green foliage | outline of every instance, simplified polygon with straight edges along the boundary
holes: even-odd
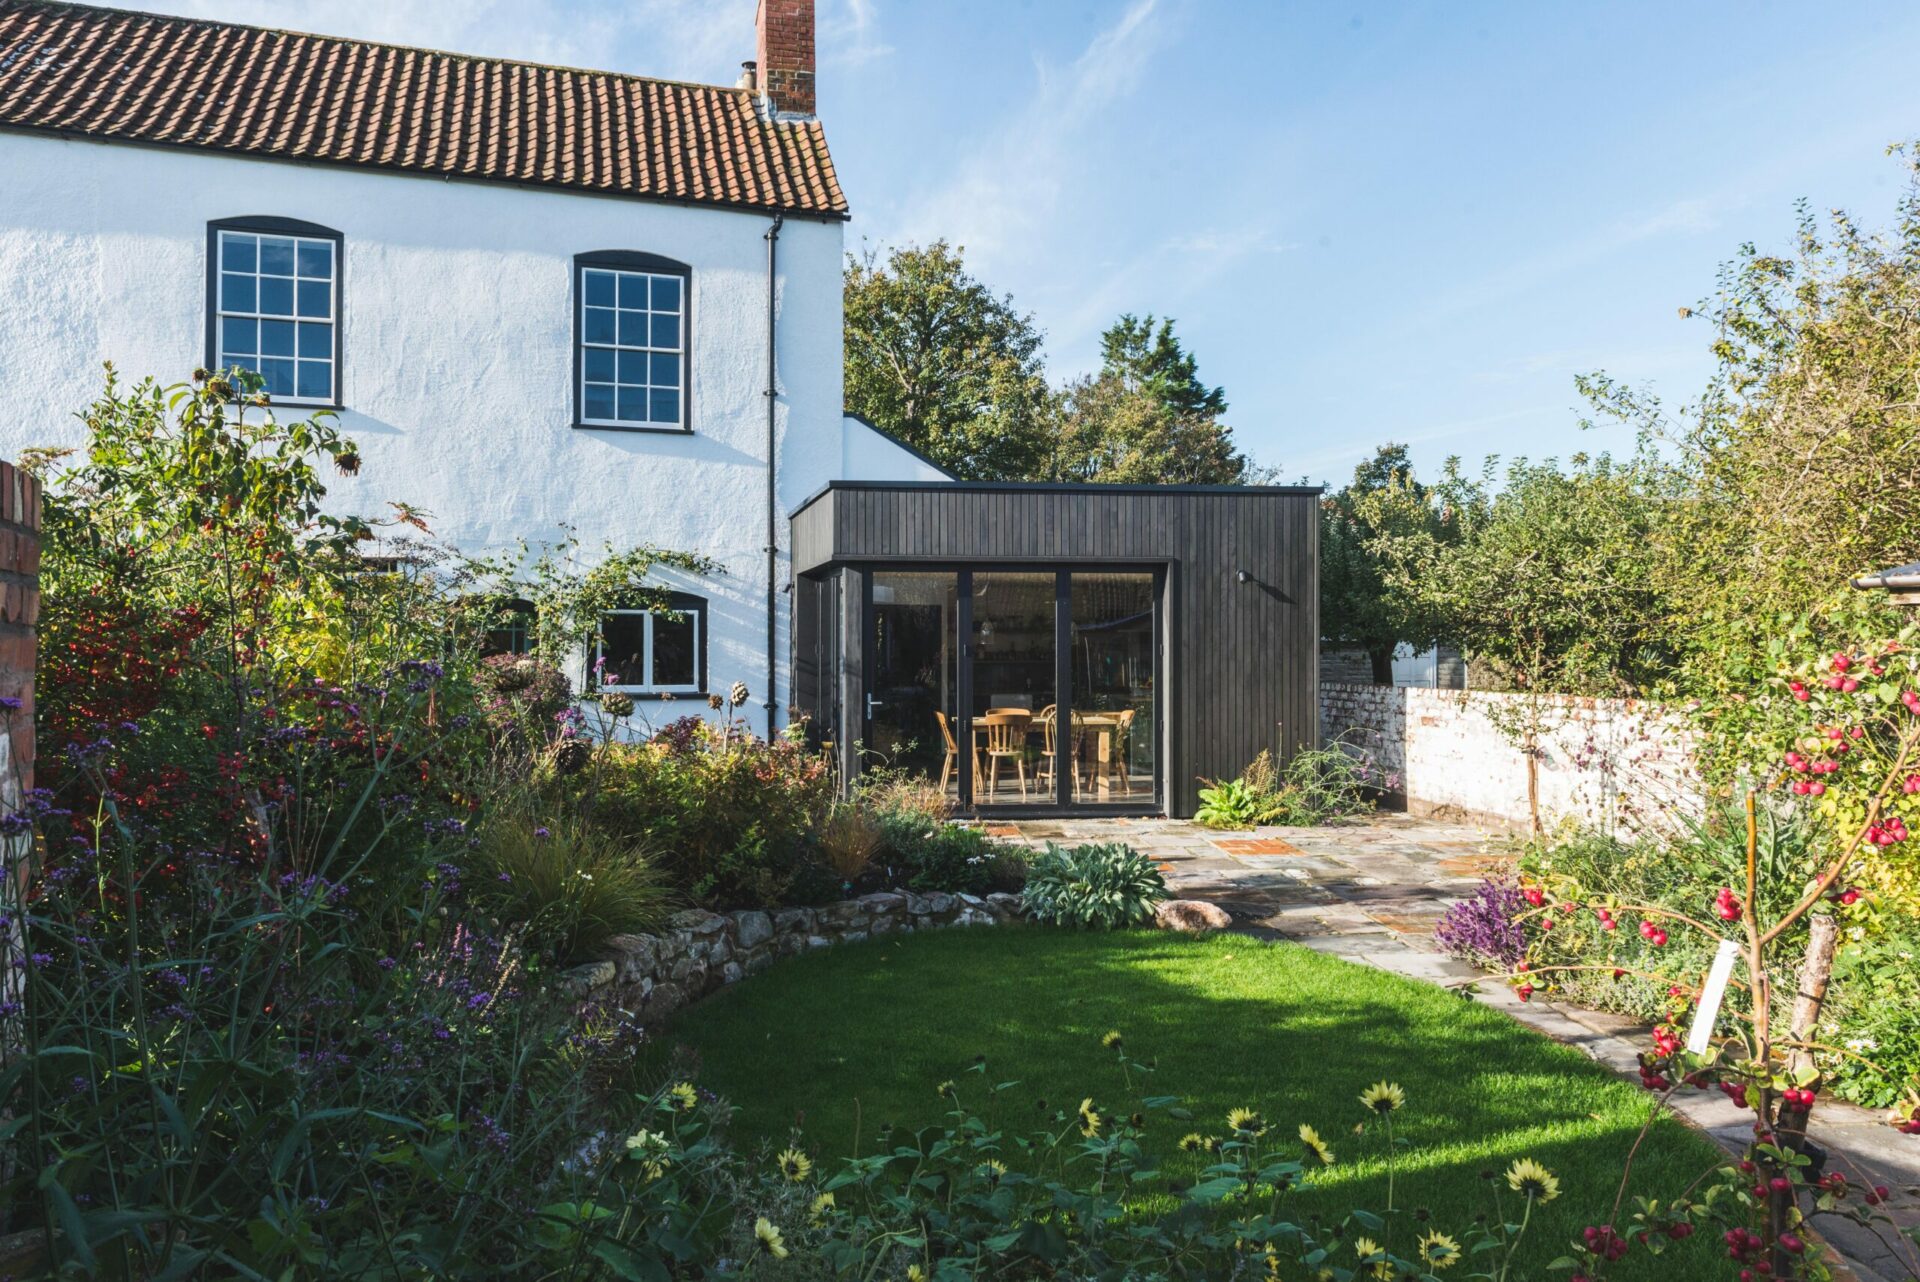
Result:
[[[992,891],[1018,889],[1022,862],[1017,849],[991,840],[982,829],[949,822],[910,810],[876,812],[884,840],[884,851],[878,858],[890,881],[919,890],[943,890],[982,894]]]
[[[847,258],[844,293],[845,407],[911,445],[963,480],[1035,477],[1046,454],[1050,397],[1042,371],[1041,336],[1031,317],[1016,312],[1010,296],[998,297],[965,270],[961,248],[938,240],[930,245],[895,248],[882,263],[874,253]]]
[[[1363,754],[1336,747],[1297,750],[1283,772],[1275,766],[1270,752],[1264,751],[1235,779],[1220,782],[1199,791],[1200,806],[1194,820],[1210,828],[1235,830],[1267,825],[1310,827],[1371,810],[1368,789],[1392,786]]]
[[[1051,843],[1029,864],[1022,903],[1028,915],[1038,921],[1081,928],[1112,929],[1142,924],[1152,919],[1155,906],[1168,895],[1165,881],[1154,862],[1123,843],[1111,842],[1062,847]]]
[[[645,933],[657,928],[667,916],[668,891],[645,846],[577,818],[543,819],[526,803],[497,804],[481,828],[470,871],[475,899],[493,915],[523,931],[525,948],[565,965],[599,958],[606,941],[617,934]]]
[[[1443,548],[1452,540],[1452,520],[1430,500],[1426,487],[1416,479],[1405,445],[1390,444],[1379,447],[1372,459],[1357,466],[1351,483],[1322,501],[1320,567],[1322,636],[1333,645],[1357,648],[1371,656],[1375,684],[1390,684],[1392,651],[1403,642],[1419,649],[1433,642],[1438,625],[1430,603],[1415,594],[1388,590],[1386,579],[1395,547],[1419,539]]]
[[[809,833],[832,804],[833,781],[824,758],[786,739],[769,744],[742,734],[722,742],[697,723],[688,737],[667,732],[645,744],[610,743],[598,748],[591,768],[576,777],[594,822],[608,831],[647,842],[676,892],[697,903],[722,906],[768,906],[820,898],[833,888],[813,857]]]
[[[1206,387],[1198,381],[1196,362],[1173,334],[1173,321],[1124,315],[1102,336],[1103,366],[1098,374],[1077,380],[1062,390],[1058,427],[1046,473],[1047,479],[1128,483],[1239,484],[1265,478],[1233,444],[1231,429],[1220,421],[1226,407],[1223,389]]]

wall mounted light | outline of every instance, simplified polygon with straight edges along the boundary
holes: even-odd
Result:
[[[1252,577],[1248,571],[1242,570],[1238,570],[1235,576],[1237,582],[1243,584],[1251,581]]]

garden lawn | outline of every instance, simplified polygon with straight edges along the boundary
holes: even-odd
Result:
[[[1090,1095],[1109,1114],[1126,1115],[1143,1095],[1181,1095],[1196,1114],[1190,1124],[1149,1112],[1148,1142],[1170,1176],[1185,1177],[1201,1164],[1175,1148],[1188,1129],[1220,1134],[1230,1107],[1257,1108],[1289,1138],[1302,1121],[1316,1126],[1339,1160],[1316,1176],[1299,1209],[1336,1218],[1349,1206],[1385,1207],[1384,1147],[1374,1131],[1355,1136],[1361,1090],[1384,1078],[1405,1088],[1396,1205],[1429,1209],[1435,1225],[1457,1233],[1493,1207],[1494,1187],[1481,1174],[1532,1156],[1560,1175],[1563,1195],[1536,1216],[1524,1276],[1539,1277],[1586,1224],[1608,1221],[1623,1166],[1650,1109],[1650,1096],[1563,1046],[1453,993],[1289,945],[1227,935],[1198,939],[1157,932],[1085,933],[1017,926],[902,935],[798,956],[679,1014],[659,1043],[696,1054],[698,1082],[738,1107],[733,1134],[742,1147],[784,1141],[799,1126],[805,1146],[825,1161],[877,1149],[883,1123],[915,1128],[941,1123],[947,1104],[936,1095],[939,1082],[955,1080],[963,1102],[1009,1132],[1027,1132]],[[1717,1159],[1716,1149],[1663,1114],[1634,1161],[1632,1191],[1670,1199]],[[1610,1276],[1616,1278],[1720,1277],[1727,1272],[1709,1231],[1655,1261],[1636,1250]],[[1158,1062],[1143,1088],[1129,1093],[1114,1054],[1099,1045],[1106,1031],[1119,1030],[1132,1057]],[[1018,1080],[1018,1087],[990,1095],[990,1084]],[[1518,1208],[1501,1181],[1507,1213]]]

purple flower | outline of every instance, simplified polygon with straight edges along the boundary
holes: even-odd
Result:
[[[377,963],[382,970],[390,971],[396,968],[398,964],[397,960],[392,957],[384,957]]]
[[[1435,928],[1435,939],[1454,956],[1484,966],[1511,967],[1525,956],[1527,934],[1517,919],[1528,905],[1511,874],[1484,880],[1471,896],[1451,906]]]
[[[489,994],[482,992],[474,994],[466,1000],[467,1009],[474,1010],[482,1009],[492,1000]]]
[[[534,837],[541,839],[546,839],[551,837],[550,829],[544,826],[539,826],[534,831]]]
[[[24,705],[23,699],[16,697],[0,697],[0,710],[11,711],[17,711],[22,709]]]

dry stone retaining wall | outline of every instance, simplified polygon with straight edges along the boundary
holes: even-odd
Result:
[[[1020,897],[1009,894],[987,895],[897,890],[877,893],[820,907],[714,913],[696,910],[676,914],[660,935],[620,935],[610,941],[608,958],[573,969],[563,982],[570,997],[624,1010],[642,1024],[653,1023],[709,993],[767,968],[778,959],[810,950],[892,934],[947,927],[990,926],[1020,917]]]
[[[1387,774],[1399,776],[1398,793],[1410,812],[1512,826],[1525,825],[1529,819],[1527,765],[1523,751],[1495,722],[1503,703],[1512,711],[1526,696],[1491,692],[1323,683],[1320,693],[1322,736],[1366,750]],[[1641,829],[1674,807],[1689,807],[1697,794],[1697,779],[1689,730],[1661,706],[1630,700],[1550,696],[1538,770],[1541,816],[1546,825],[1568,818],[1610,829]]]

